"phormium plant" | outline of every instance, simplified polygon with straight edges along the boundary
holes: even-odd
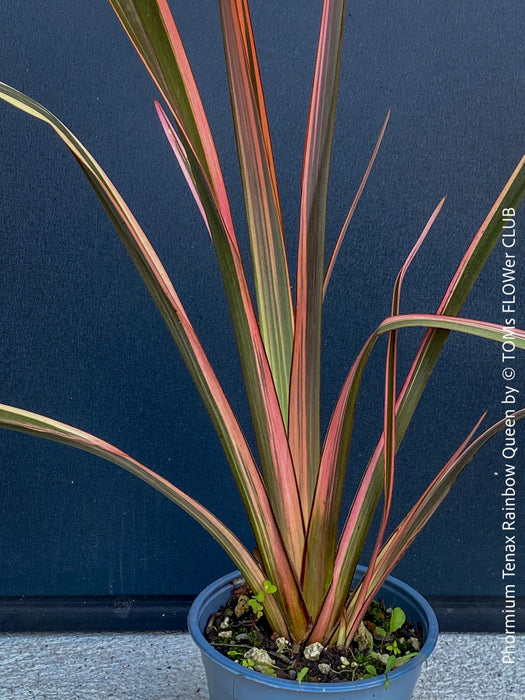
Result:
[[[327,194],[345,11],[345,0],[324,0],[304,150],[295,295],[292,299],[276,174],[257,56],[247,0],[219,0],[225,55],[248,227],[256,302],[252,300],[237,240],[220,165],[201,100],[167,0],[109,0],[159,90],[165,104],[156,103],[158,117],[199,208],[215,248],[238,349],[257,446],[257,457],[253,454],[167,273],[136,219],[97,161],[59,120],[38,103],[5,84],[0,85],[0,98],[50,125],[72,153],[104,207],[142,277],[176,343],[216,429],[244,503],[258,547],[256,556],[213,514],[187,494],[113,445],[69,425],[14,407],[0,405],[0,426],[61,442],[95,454],[134,473],[183,508],[215,538],[237,566],[254,592],[265,591],[265,581],[271,581],[277,590],[264,598],[264,614],[275,632],[293,641],[332,644],[350,641],[378,589],[446,495],[459,474],[481,448],[506,423],[502,420],[474,438],[481,420],[386,540],[397,450],[450,330],[502,341],[500,326],[457,316],[502,230],[501,209],[517,207],[525,193],[525,156],[514,171],[460,263],[435,314],[400,314],[400,295],[404,275],[444,203],[437,206],[396,279],[390,315],[370,334],[346,376],[323,441],[320,432],[321,323],[324,297],[337,255],[381,141],[386,123],[325,271],[325,227]],[[341,532],[338,527],[355,407],[368,357],[381,336],[388,338],[384,387],[384,430],[368,462]],[[397,386],[396,353],[398,332],[412,325],[427,328],[405,380]],[[354,592],[348,593],[367,532],[383,495],[382,517],[367,572]],[[525,332],[514,328],[513,343],[522,350],[525,346]],[[525,415],[523,410],[515,412],[515,420]]]

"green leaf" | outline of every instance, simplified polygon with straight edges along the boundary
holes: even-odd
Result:
[[[273,594],[277,592],[277,588],[274,584],[267,580],[265,580],[264,583],[264,592],[267,594]]]
[[[406,620],[406,616],[404,611],[399,607],[395,607],[392,613],[390,620],[390,624],[389,628],[391,633],[395,632],[402,627]]]
[[[396,656],[392,655],[391,654],[388,658],[385,669],[385,673],[389,673],[395,666],[397,660]]]
[[[393,667],[396,668],[403,666],[404,664],[412,658],[416,656],[419,656],[421,654],[418,652],[412,652],[398,658],[394,657],[394,662]]]
[[[308,667],[304,667],[298,672],[297,676],[297,680],[298,684],[301,684],[304,679],[309,671]]]
[[[277,675],[273,668],[267,665],[262,665],[261,663],[260,668],[260,672],[261,672],[265,675],[267,675],[273,677],[277,677]]]
[[[383,628],[376,626],[374,630],[374,632],[381,636],[386,636],[386,630],[383,629]]]
[[[367,664],[365,667],[366,670],[370,676],[377,676],[377,671],[374,665],[370,664]]]
[[[264,600],[264,593],[262,599],[255,596],[248,600],[248,604],[252,609],[257,618],[260,619],[264,613],[264,608],[262,604],[262,600]],[[260,595],[262,594],[257,594]]]

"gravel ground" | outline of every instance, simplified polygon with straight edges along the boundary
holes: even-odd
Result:
[[[178,633],[98,634],[4,634],[0,635],[0,700],[107,700],[209,700],[204,673],[198,652],[187,634]],[[423,670],[412,700],[523,700],[525,696],[525,634],[518,637],[516,664],[511,666],[501,664],[501,642],[496,635],[478,634],[441,634],[435,651]]]

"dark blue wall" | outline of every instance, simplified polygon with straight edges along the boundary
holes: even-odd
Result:
[[[376,0],[368,3],[349,2],[328,223],[328,241],[332,246],[389,106],[392,118],[378,162],[346,242],[326,302],[324,353],[324,425],[328,420],[339,387],[359,347],[388,310],[394,277],[438,200],[447,193],[446,207],[406,280],[404,311],[434,311],[467,245],[524,151],[525,12],[521,1],[469,3]],[[105,215],[67,150],[45,126],[7,106],[0,106],[1,401],[54,416],[113,442],[202,500],[246,539],[251,537],[217,439],[166,330]],[[229,324],[210,242],[152,109],[155,91],[105,0],[82,3],[17,1],[0,6],[0,79],[31,95],[57,114],[98,158],[142,223],[168,269],[235,408],[248,425]],[[6,431],[0,435],[0,594],[189,594],[231,567],[223,552],[182,512],[133,477],[91,456]],[[495,442],[473,463],[396,572],[427,595],[499,595],[504,541],[501,531],[502,445]],[[494,421],[501,416],[503,385],[498,345],[456,337],[450,340],[400,455],[392,524],[396,524],[487,407]],[[251,3],[269,108],[288,241],[295,250],[302,147],[321,2],[268,1]],[[171,4],[203,95],[225,172],[244,250],[244,227],[216,4],[211,0],[179,0]],[[366,379],[351,460],[351,481],[354,486],[381,429],[381,354]],[[503,253],[498,248],[482,276],[464,313],[500,322],[500,269]],[[419,334],[415,331],[402,337],[401,366],[406,369]],[[518,254],[524,257],[525,214],[518,215]]]

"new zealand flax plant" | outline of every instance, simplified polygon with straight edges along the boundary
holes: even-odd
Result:
[[[37,102],[3,83],[0,88],[2,99],[48,124],[69,148],[104,207],[164,319],[208,411],[238,486],[257,544],[254,555],[216,516],[186,493],[115,446],[73,427],[19,408],[0,405],[0,426],[64,443],[99,456],[137,475],[193,516],[227,552],[254,592],[263,590],[266,579],[276,585],[276,594],[265,597],[264,612],[274,632],[294,641],[333,644],[350,641],[374,595],[447,494],[456,478],[481,448],[506,422],[500,421],[476,437],[480,421],[387,539],[396,453],[450,330],[503,342],[501,326],[457,316],[502,231],[502,210],[516,209],[525,193],[525,156],[511,176],[464,255],[435,314],[401,314],[401,288],[406,271],[443,206],[440,201],[398,275],[389,314],[371,333],[348,372],[322,440],[320,425],[321,326],[323,303],[336,258],[375,158],[388,121],[388,116],[326,269],[325,233],[327,195],[345,13],[345,0],[324,0],[304,147],[295,294],[293,299],[274,161],[259,67],[247,0],[219,0],[226,63],[251,252],[256,303],[252,300],[219,161],[201,99],[167,0],[109,0],[158,89],[164,104],[156,103],[157,114],[210,235],[216,253],[235,336],[258,452],[253,453],[168,275],[143,230],[101,166],[64,124]],[[363,373],[372,350],[382,335],[387,343],[384,388],[384,429],[363,473],[343,526],[339,528],[343,492],[355,410]],[[413,326],[426,328],[405,380],[397,385],[396,350],[399,331]],[[382,502],[380,523],[366,574],[354,591],[348,592],[373,517]],[[515,347],[525,348],[525,331],[513,329]],[[522,409],[514,414],[516,420],[525,415]]]

